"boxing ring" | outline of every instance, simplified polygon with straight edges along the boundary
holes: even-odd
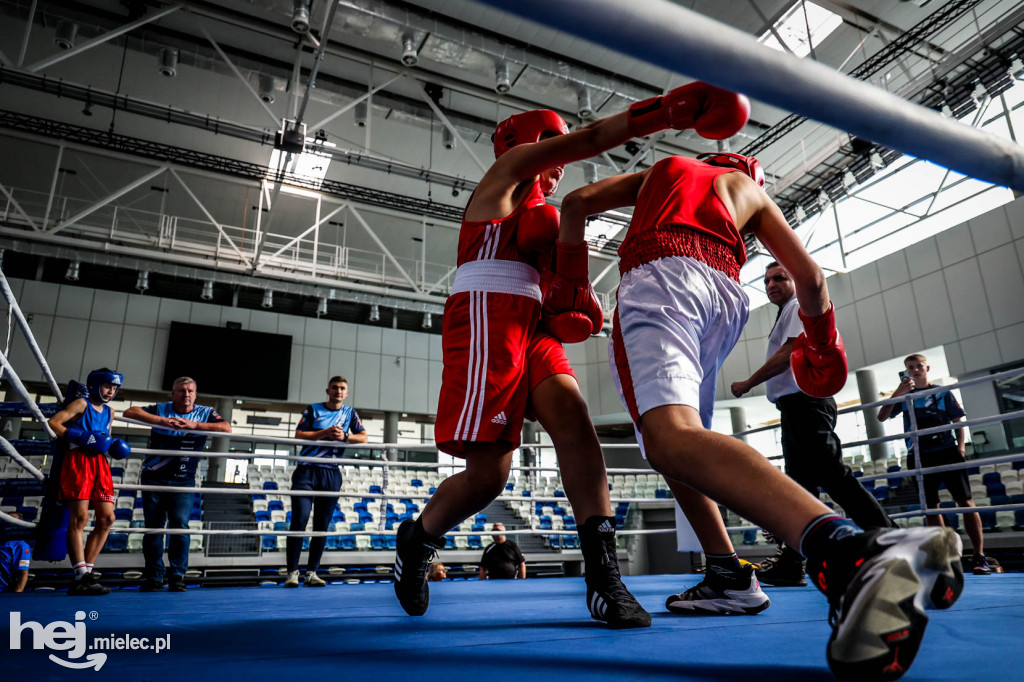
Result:
[[[66,599],[59,590],[0,596],[8,615],[0,629],[7,646],[2,663],[9,679],[62,680],[86,673],[68,669],[91,667],[118,678],[155,680],[302,677],[399,680],[420,677],[478,681],[482,676],[561,677],[577,680],[736,680],[741,679],[832,680],[822,652],[828,636],[825,599],[813,588],[766,588],[774,605],[755,618],[685,617],[665,612],[664,597],[699,582],[700,575],[628,576],[626,583],[653,617],[652,628],[614,632],[588,619],[581,577],[500,581],[457,580],[431,584],[431,608],[423,618],[405,617],[394,596],[388,574],[354,584],[336,579],[320,590],[279,590],[273,586],[190,590],[180,594],[142,594],[128,585],[101,599]],[[1016,145],[957,123],[813,63],[774,53],[742,34],[663,0],[640,4],[598,0],[486,2],[671,69],[678,70],[978,177],[1024,191],[1024,154]],[[1024,573],[967,577],[963,596],[951,610],[936,614],[910,678],[942,680],[1013,678],[1024,605]],[[399,471],[449,468],[449,464],[341,458],[338,464],[379,471],[380,492],[300,493],[366,499],[384,513],[389,502],[410,498],[409,494],[389,492],[390,481]],[[395,536],[381,512],[376,528],[319,533],[261,528],[242,530],[129,528],[128,533],[260,536]],[[907,525],[929,515],[1024,510],[1024,501],[983,508],[916,509],[892,515]],[[45,417],[3,353],[0,364],[29,415],[47,430]],[[62,396],[5,281],[0,286],[58,401]],[[116,489],[190,491],[205,495],[258,495],[264,492],[227,487],[171,488],[121,482]],[[42,646],[47,624],[65,623],[82,650]],[[9,441],[0,437],[0,450],[40,482],[45,474]],[[565,497],[518,494],[515,489],[499,499],[511,503],[566,503]],[[866,475],[862,481],[915,477],[919,485],[926,468]],[[912,428],[908,433],[846,444],[849,449],[937,431]],[[504,530],[506,535],[569,534],[570,530],[533,528]],[[965,421],[968,427],[1024,416],[1024,411]],[[984,459],[986,466],[1024,461],[1020,454]],[[259,442],[290,446],[308,445],[307,440],[259,438]],[[652,501],[613,493],[612,506]],[[843,410],[845,414],[907,399],[897,398]],[[623,528],[623,537],[673,531]],[[0,511],[0,520],[30,529],[33,525]],[[414,449],[401,444],[360,445],[359,449]],[[648,469],[610,469],[609,474],[650,475]],[[1012,375],[1005,373],[970,380],[941,390]],[[211,438],[258,439],[249,436],[201,433]],[[545,467],[514,467],[536,478]],[[979,459],[940,469],[977,468]],[[238,453],[203,453],[198,456],[241,458]],[[132,646],[163,641],[163,651]],[[298,463],[308,458],[276,454],[272,457]],[[162,452],[139,447],[133,457]],[[378,563],[390,563],[393,552],[383,551]],[[478,531],[459,530],[451,536],[481,535]],[[756,529],[748,525],[733,526],[730,533]],[[287,498],[292,491],[279,488],[272,493]]]

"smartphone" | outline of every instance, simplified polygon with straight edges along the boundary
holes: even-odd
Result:
[[[900,371],[899,373],[899,377],[901,382],[905,381],[907,379],[909,375],[908,375],[907,371]]]

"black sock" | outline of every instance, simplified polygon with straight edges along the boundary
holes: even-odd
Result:
[[[726,580],[732,581],[739,580],[742,576],[743,568],[739,561],[737,554],[735,552],[729,555],[718,555],[706,554],[706,572]]]

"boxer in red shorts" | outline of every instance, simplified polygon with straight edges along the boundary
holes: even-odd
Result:
[[[442,548],[444,533],[488,504],[504,490],[527,407],[549,434],[555,446],[566,494],[580,523],[579,534],[585,565],[587,601],[592,616],[614,628],[648,627],[652,619],[622,584],[617,563],[615,533],[602,452],[584,401],[559,342],[580,342],[603,327],[603,314],[595,297],[578,301],[574,307],[541,319],[542,275],[548,270],[558,223],[557,210],[545,204],[545,197],[555,192],[565,164],[599,154],[631,139],[667,128],[693,128],[706,137],[717,139],[733,135],[747,120],[750,104],[741,96],[701,83],[694,83],[634,105],[628,111],[597,121],[571,134],[560,116],[545,109],[512,116],[497,126],[494,139],[496,161],[484,175],[467,206],[460,232],[456,276],[446,305],[442,335],[444,364],[435,435],[440,450],[466,459],[466,470],[444,480],[417,520],[403,522],[397,533],[395,592],[405,612],[421,616],[428,607],[427,569],[435,548]]]
[[[716,372],[736,341],[748,305],[737,278],[743,259],[741,233],[752,232],[793,276],[805,332],[796,339],[790,365],[801,391],[820,398],[835,394],[846,382],[847,364],[823,274],[759,183],[759,166],[753,158],[717,153],[701,161],[670,158],[643,172],[610,178],[572,192],[564,201],[556,259],[544,304],[547,315],[576,309],[577,301],[593,295],[585,257],[580,257],[587,215],[635,204],[634,216],[620,251],[622,278],[619,287],[610,359],[650,464],[670,481],[688,515],[703,508],[709,514],[710,497],[777,535],[808,557],[809,573],[829,601],[832,632],[825,655],[834,674],[841,679],[895,680],[907,670],[918,651],[928,619],[923,608],[948,608],[963,588],[959,535],[946,528],[880,529],[866,531],[834,513],[744,442],[707,429]],[[695,528],[706,547],[712,546],[723,529],[718,527]]]
[[[68,595],[101,595],[109,593],[109,589],[99,583],[91,570],[105,543],[114,519],[115,497],[110,467],[105,454],[121,460],[131,452],[125,441],[111,438],[110,432],[114,411],[107,403],[115,397],[123,380],[123,375],[107,368],[91,371],[87,379],[88,398],[76,398],[47,421],[58,438],[58,446],[62,451],[53,461],[61,469],[50,474],[59,476],[59,497],[68,506],[67,551],[75,572]],[[83,540],[90,504],[95,511],[94,527],[85,544]]]

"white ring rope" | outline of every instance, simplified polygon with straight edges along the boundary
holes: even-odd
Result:
[[[63,402],[63,396],[42,352],[35,339],[30,327],[17,302],[6,278],[0,268],[0,289],[9,306],[9,313],[14,315],[32,353],[36,359],[53,394],[59,402]],[[8,332],[10,336],[11,329],[9,324]]]

